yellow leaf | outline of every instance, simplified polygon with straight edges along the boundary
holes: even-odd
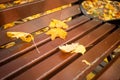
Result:
[[[84,46],[79,44],[80,43],[74,43],[70,44],[67,44],[60,46],[59,47],[60,50],[67,53],[79,53],[84,54],[86,50]]]
[[[16,24],[13,22],[11,23],[6,24],[2,27],[4,27],[4,29],[6,29],[14,26]]]
[[[68,27],[69,26],[65,23],[59,20],[55,19],[54,19],[50,22],[49,27],[52,28],[60,28],[67,29]]]
[[[85,47],[83,45],[79,45],[71,52],[75,53],[79,53],[84,54],[86,51]]]
[[[40,30],[38,31],[36,31],[35,34],[36,35],[42,34],[44,32]]]
[[[71,52],[80,44],[76,43],[71,43],[73,44],[67,44],[59,46],[59,49],[64,52],[67,53]]]
[[[17,38],[18,39],[19,38],[23,41],[27,42],[31,42],[34,38],[33,37],[30,33],[20,32],[7,32],[7,36],[11,38]]]
[[[0,4],[0,9],[3,9],[7,7],[3,4]]]
[[[60,28],[53,28],[46,32],[47,35],[51,35],[51,39],[53,40],[57,37],[59,37],[63,39],[65,39],[67,35],[67,32],[64,30]]]
[[[87,79],[85,80],[92,80],[95,76],[96,75],[92,72],[90,72],[86,77]]]
[[[12,3],[16,4],[21,4],[19,3],[23,0],[17,0]]]
[[[50,28],[54,28],[56,25],[56,23],[52,21],[51,21],[49,25]]]
[[[15,42],[11,42],[5,45],[1,46],[0,47],[1,48],[9,48],[15,45]]]

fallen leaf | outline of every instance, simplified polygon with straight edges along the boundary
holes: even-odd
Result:
[[[15,45],[15,42],[11,42],[2,46],[0,46],[0,48],[9,48]]]
[[[3,4],[0,4],[0,9],[3,9],[7,7]]]
[[[14,26],[15,24],[16,23],[13,22],[3,25],[4,29],[6,29]]]
[[[49,30],[45,33],[48,35],[51,35],[51,39],[53,40],[57,37],[64,39],[66,38],[67,34],[68,33],[64,30],[60,28],[53,28]]]
[[[79,44],[80,43],[73,43],[71,44],[67,44],[60,46],[59,47],[60,50],[66,53],[79,53],[83,54],[87,51],[86,50],[84,46]]]
[[[69,26],[65,23],[61,21],[56,19],[52,19],[52,20],[49,25],[50,28],[60,28],[67,29],[68,27]]]
[[[23,41],[27,42],[31,42],[34,38],[33,37],[30,33],[20,32],[7,32],[7,36],[11,38],[17,38],[18,39],[19,38]]]
[[[64,52],[68,53],[73,51],[79,44],[77,43],[73,43],[71,44],[67,44],[59,46],[59,49],[63,51]]]
[[[79,53],[84,54],[86,51],[85,47],[83,45],[79,45],[71,52],[75,53]]]

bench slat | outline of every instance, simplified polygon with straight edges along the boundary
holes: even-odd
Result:
[[[34,1],[30,3],[20,5],[8,8],[0,11],[0,26],[4,24],[18,20],[24,18],[35,14],[44,12],[45,11],[50,10],[54,8],[58,7],[71,3],[78,1],[76,0],[51,0],[53,1],[49,0],[38,0]],[[54,5],[50,5],[53,4],[54,3]]]
[[[75,79],[76,80],[76,79],[80,80],[82,79],[97,66],[103,59],[109,55],[109,53],[113,51],[113,50],[119,42],[120,40],[120,29],[117,29],[116,31],[112,33],[112,34],[96,45],[82,56],[72,63],[67,67],[60,72],[58,72],[60,73],[56,75],[50,80],[58,80],[56,79],[64,80],[68,79],[71,80]],[[82,60],[86,60],[92,64],[89,66],[82,62]],[[103,46],[104,44],[104,48]]]

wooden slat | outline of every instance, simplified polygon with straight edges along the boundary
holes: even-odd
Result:
[[[34,1],[30,3],[20,5],[8,8],[8,9],[1,10],[0,13],[0,26],[6,23],[7,23],[21,19],[29,16],[35,14],[43,12],[47,10],[53,9],[54,8],[59,7],[63,5],[71,3],[76,1],[78,0],[51,0],[53,1],[49,0],[38,0]],[[55,5],[52,5],[53,4]]]
[[[56,80],[58,79],[63,80],[67,80],[65,79],[70,80],[81,80],[90,72],[102,61],[105,57],[109,55],[109,53],[113,51],[113,50],[119,42],[120,40],[120,29],[117,30],[110,35],[102,41],[96,45],[90,50],[84,54],[84,55],[80,57],[75,61],[68,66],[60,72],[58,72],[60,73],[56,75],[50,80]],[[90,66],[82,62],[82,60],[85,60],[89,62],[90,63],[92,64]],[[104,44],[104,48],[103,46]]]
[[[2,72],[7,72],[5,73],[1,74],[0,77],[2,77],[6,78],[10,76],[13,76],[13,73],[16,73],[16,70],[18,73],[19,69],[23,69],[22,68],[24,69],[29,66],[33,65],[38,62],[43,60],[47,57],[53,54],[54,50],[55,52],[58,46],[59,45],[60,45],[69,41],[73,40],[81,35],[94,28],[101,23],[101,22],[93,20],[89,22],[81,26],[74,29],[69,32],[68,33],[68,37],[64,40],[59,39],[59,38],[53,41],[51,41],[43,45],[38,48],[40,50],[40,54],[39,55],[36,51],[36,49],[32,50],[29,52],[26,53],[28,54],[25,54],[19,58],[15,59],[17,60],[12,61],[7,64],[2,66],[0,69],[0,73]],[[6,68],[9,66],[9,71],[7,68],[7,71],[6,71],[5,66]],[[18,66],[17,64],[18,62],[19,64]],[[14,65],[12,64],[16,64],[17,65]],[[10,68],[10,66],[11,66],[13,67]],[[95,23],[94,25],[92,24]],[[88,26],[85,25],[90,25]],[[31,61],[32,59],[32,63]],[[12,74],[11,72],[12,70]],[[25,61],[22,61],[23,60]]]
[[[2,34],[0,37],[0,45],[2,45],[11,41],[14,41],[12,39],[7,37],[6,32],[11,31],[25,32],[30,33],[34,32],[49,25],[49,24],[52,18],[53,20],[53,18],[56,19],[63,20],[69,17],[79,14],[80,12],[78,8],[79,8],[79,5],[75,5],[75,6],[68,8],[65,9],[51,14],[44,16],[39,18],[25,23],[14,27],[0,32],[0,34]]]

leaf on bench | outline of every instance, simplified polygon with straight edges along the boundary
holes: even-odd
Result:
[[[12,3],[17,4],[22,4],[34,1],[35,0],[16,0]]]
[[[38,13],[40,14],[37,14],[27,17],[21,20],[24,22],[25,22],[38,18],[42,16],[42,14]]]
[[[54,19],[50,22],[49,27],[52,28],[60,28],[67,29],[68,27],[69,26],[65,23],[59,20],[55,19]]]
[[[59,47],[60,50],[66,53],[79,53],[84,54],[86,52],[86,48],[82,45],[81,45],[78,43],[73,43],[71,44],[67,44],[60,46]]]
[[[20,32],[7,32],[7,36],[11,38],[15,38],[19,39],[19,38],[23,41],[27,42],[31,42],[34,38],[33,37],[30,33]]]
[[[51,39],[53,40],[57,37],[59,37],[63,39],[65,39],[67,35],[67,32],[64,30],[60,28],[53,28],[46,32],[47,35],[51,35]]]
[[[66,38],[67,34],[67,32],[63,29],[67,29],[68,27],[69,26],[65,23],[61,21],[56,19],[52,19],[52,21],[50,23],[48,27],[51,29],[46,32],[47,35],[51,35],[51,39],[53,40],[57,37],[64,39]]]
[[[15,24],[16,23],[13,22],[3,25],[4,29],[6,29],[14,26]]]
[[[11,42],[2,46],[0,46],[0,48],[9,48],[15,45],[17,43],[13,42]]]
[[[0,4],[0,9],[3,9],[7,7],[3,4]]]

